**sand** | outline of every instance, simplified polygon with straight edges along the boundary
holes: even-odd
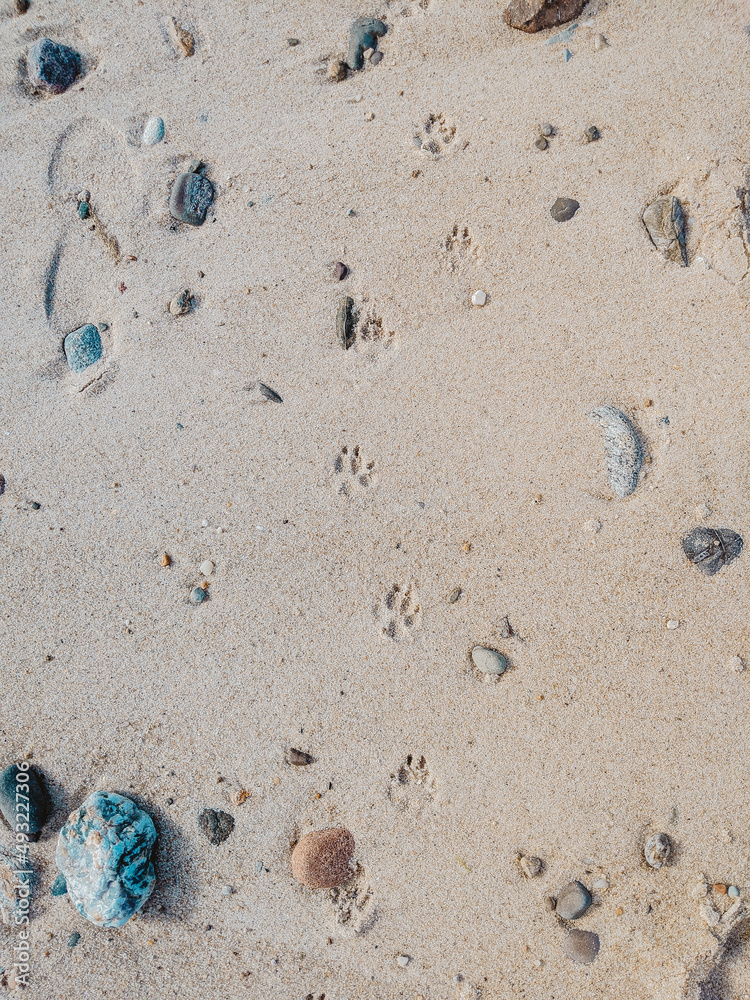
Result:
[[[0,25],[0,313],[3,325],[0,544],[4,571],[2,765],[27,752],[48,778],[56,810],[33,854],[40,878],[32,915],[30,996],[49,998],[275,998],[679,1000],[690,971],[715,943],[692,892],[699,878],[749,887],[747,673],[726,665],[732,655],[750,662],[747,552],[709,580],[685,559],[679,542],[698,523],[750,532],[750,467],[747,447],[748,261],[740,208],[749,168],[750,10],[743,3],[590,3],[567,46],[508,29],[495,0],[404,0],[361,7],[343,0],[108,3],[34,0],[22,17],[4,0]],[[157,889],[141,914],[119,931],[98,930],[50,892],[57,834],[71,808],[104,787],[132,796],[157,823]],[[348,891],[307,890],[292,879],[291,846],[306,831],[344,825],[355,837],[358,877]],[[601,432],[586,414],[604,404],[626,411],[646,443],[647,459],[634,495],[616,500],[607,481]],[[43,35],[76,47],[89,71],[66,95],[42,100],[27,94],[18,60]],[[562,953],[563,927],[542,902],[571,879],[608,881],[577,926],[601,936],[597,961],[575,966]],[[384,61],[337,85],[325,81],[326,57],[343,52],[353,17],[385,17]],[[173,178],[194,157],[205,162],[217,196],[202,228],[173,225],[166,208]],[[687,217],[688,268],[666,261],[650,243],[639,215],[658,194],[677,195]],[[95,382],[66,370],[61,338],[85,322],[109,324]],[[352,295],[372,335],[345,352],[335,340],[335,314],[342,294]],[[722,997],[738,1000],[748,993],[748,945],[727,952]],[[470,666],[474,644],[500,649],[512,665],[496,684],[482,683]],[[197,825],[203,807],[231,812],[236,827],[224,845],[209,845]],[[663,830],[675,843],[673,864],[653,872],[640,856],[646,835]],[[432,114],[453,136],[437,159],[418,151],[412,139]],[[100,225],[96,232],[77,217],[75,193],[87,188]],[[139,145],[144,122],[162,115],[166,140],[150,149]],[[169,26],[172,16],[195,35],[195,55],[182,56]],[[206,603],[190,605],[205,558],[215,562]],[[573,220],[555,224],[548,211],[559,196],[581,203]],[[195,296],[191,314],[174,318],[166,306],[185,287]],[[539,855],[544,872],[527,880],[516,853]],[[283,763],[289,746],[316,757],[307,768]],[[533,147],[542,121],[557,129],[544,153]],[[395,617],[384,608],[395,584],[408,607]],[[0,934],[0,965],[11,968],[13,935]],[[352,274],[339,284],[330,269],[340,259]],[[282,396],[282,405],[263,399],[258,380]],[[489,295],[483,309],[469,304],[477,288]],[[602,139],[582,141],[592,123]]]

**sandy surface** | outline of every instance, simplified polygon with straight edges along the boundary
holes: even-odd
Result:
[[[0,312],[2,316],[0,553],[4,574],[2,764],[28,751],[49,779],[57,810],[33,856],[41,876],[33,912],[31,995],[47,998],[472,998],[679,1000],[689,971],[714,942],[691,892],[701,876],[750,890],[748,674],[726,666],[734,654],[749,660],[747,552],[710,580],[685,559],[679,541],[697,523],[750,532],[748,261],[739,206],[749,164],[750,10],[743,2],[594,3],[567,46],[507,29],[495,0],[396,0],[369,8],[338,0],[110,3],[36,0],[20,18],[4,0],[0,22]],[[98,930],[50,893],[56,836],[69,811],[98,787],[131,794],[158,824],[157,890],[141,914],[119,931]],[[351,918],[339,924],[344,904],[293,881],[289,847],[303,833],[338,824],[353,832],[360,867]],[[604,403],[626,411],[646,442],[648,457],[635,494],[617,501],[607,483],[601,434],[586,414]],[[574,966],[560,951],[565,928],[542,904],[572,878],[609,881],[578,925],[599,933],[602,951],[593,966]],[[18,59],[43,35],[75,46],[90,68],[62,97],[35,99],[24,90]],[[344,51],[351,19],[365,13],[385,17],[384,61],[337,85],[325,81],[325,57]],[[203,228],[173,227],[166,205],[173,178],[192,157],[203,159],[218,194]],[[639,214],[659,193],[678,195],[687,215],[689,268],[665,261],[649,242]],[[85,322],[109,324],[95,382],[66,370],[61,338]],[[333,335],[340,295],[350,293],[377,335],[344,352]],[[482,683],[468,660],[476,642],[502,649],[512,666],[497,684]],[[726,960],[722,1000],[746,996],[750,950],[740,942]],[[207,805],[233,813],[236,830],[220,848],[203,839],[196,816]],[[431,113],[456,132],[437,160],[420,153],[412,140]],[[655,830],[674,839],[675,863],[656,873],[641,861],[642,842]],[[82,187],[121,249],[120,261],[75,213]],[[167,27],[172,16],[196,35],[195,55],[181,56]],[[335,467],[342,448],[358,448],[368,485]],[[204,558],[216,562],[206,604],[189,604]],[[141,147],[142,123],[156,113],[166,120],[165,142]],[[557,225],[548,210],[559,195],[581,202],[573,221]],[[193,312],[175,320],[165,306],[184,287],[196,296]],[[410,602],[409,615],[383,615],[384,598],[395,584]],[[515,861],[521,851],[543,858],[543,874],[526,880]],[[289,745],[316,756],[307,769],[283,764]],[[545,153],[532,145],[543,121],[558,129]],[[10,968],[12,936],[0,933],[0,965]],[[265,402],[253,383],[272,385],[284,403]],[[339,285],[329,269],[339,259],[352,269]],[[468,303],[479,287],[490,297],[483,310]],[[600,142],[581,141],[588,124],[601,129]],[[54,295],[44,295],[55,259]]]

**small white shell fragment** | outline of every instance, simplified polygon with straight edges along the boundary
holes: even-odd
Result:
[[[668,836],[663,833],[657,833],[650,836],[646,841],[644,847],[644,857],[650,867],[658,870],[666,865],[672,855],[672,845]]]
[[[142,144],[146,146],[153,146],[162,141],[165,131],[164,120],[160,117],[152,117],[145,124],[142,136]]]
[[[744,664],[742,660],[739,656],[736,655],[729,658],[726,663],[727,667],[737,672],[742,672],[745,668]]]
[[[200,572],[203,576],[210,576],[213,572],[215,568],[213,562],[209,560],[204,560],[206,561],[202,562],[199,568]]]
[[[636,488],[643,458],[639,440],[633,425],[625,414],[611,406],[603,406],[595,409],[589,414],[590,419],[599,424],[604,429],[604,443],[608,478],[612,489],[616,496],[625,498],[632,494]]]
[[[471,300],[472,304],[476,306],[481,307],[485,305],[487,300],[487,294],[482,290],[478,290],[473,293]]]
[[[527,878],[532,878],[538,875],[542,869],[542,861],[538,857],[532,856],[522,856],[519,860],[519,864]]]
[[[600,877],[593,881],[592,888],[595,890],[603,891],[609,889],[609,883],[607,877]]]
[[[670,630],[676,630],[680,624],[679,620],[668,620],[666,623],[666,628]]]
[[[410,957],[402,954],[397,957],[397,962],[400,967],[404,968],[408,965],[410,961]]]
[[[593,518],[588,520],[584,523],[584,527],[586,531],[592,534],[596,534],[601,530],[602,526],[602,522],[597,519]]]
[[[594,45],[596,50],[598,51],[608,46],[609,43],[604,35],[599,33],[595,36]]]

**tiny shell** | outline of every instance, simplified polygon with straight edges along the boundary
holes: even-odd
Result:
[[[638,480],[638,476],[643,460],[642,452],[636,431],[626,415],[613,407],[603,406],[592,411],[588,416],[604,429],[604,441],[608,476],[612,490],[619,498],[625,498],[635,491]]]
[[[142,136],[142,144],[145,146],[153,146],[161,142],[164,137],[165,131],[164,120],[160,117],[152,117],[145,124]]]
[[[646,841],[644,848],[644,856],[649,866],[655,869],[659,869],[665,865],[670,859],[672,852],[672,845],[668,835],[661,833],[650,835]]]
[[[684,266],[688,264],[685,242],[683,209],[677,198],[673,196],[659,197],[643,211],[642,220],[654,245],[659,249],[666,258]]]

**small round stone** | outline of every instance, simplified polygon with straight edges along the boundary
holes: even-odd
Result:
[[[508,664],[507,658],[499,652],[485,647],[477,646],[472,649],[471,656],[474,666],[480,671],[488,675],[500,676],[506,671]]]
[[[410,957],[406,955],[399,955],[397,958],[397,962],[400,967],[403,968],[407,967],[410,961]]]
[[[219,846],[228,838],[234,829],[235,821],[232,815],[220,810],[203,809],[198,817],[199,828],[209,842],[215,846]]]
[[[89,203],[86,201],[81,201],[78,205],[78,214],[81,219],[85,219],[88,218],[90,209]]]
[[[462,595],[462,588],[458,587],[452,590],[448,596],[447,601],[451,604],[455,603],[459,600]]]
[[[549,123],[543,123],[540,127],[540,131],[542,136],[549,137],[553,135],[554,131],[553,126]]]
[[[546,138],[540,136],[536,139],[534,144],[537,149],[541,151],[548,149],[549,144]]]
[[[193,591],[191,595],[191,601],[196,604],[199,604],[205,601],[207,597],[207,593],[204,589],[200,587],[196,587]]]
[[[142,135],[142,144],[145,146],[153,146],[161,142],[164,137],[165,129],[164,120],[160,117],[152,117],[146,123]]]
[[[169,303],[168,309],[171,315],[176,317],[188,314],[190,312],[192,304],[192,297],[189,289],[185,289],[177,293]]]
[[[341,827],[312,832],[304,836],[294,847],[291,860],[292,871],[296,879],[304,885],[311,888],[333,888],[347,882],[353,874],[349,863],[354,854],[355,842],[351,833],[346,828]]]
[[[663,833],[658,833],[650,836],[646,841],[644,847],[644,856],[649,866],[655,869],[659,869],[667,863],[672,853],[672,845],[669,837]]]
[[[210,576],[213,572],[215,568],[213,562],[209,560],[204,560],[206,561],[202,562],[199,568],[200,572],[203,576]]]
[[[300,44],[300,40],[296,38],[287,38],[287,42],[288,46],[293,47],[294,47]]]
[[[554,203],[550,210],[550,214],[555,221],[560,223],[571,220],[578,210],[580,206],[576,200],[569,198],[558,198]]]
[[[579,919],[584,914],[591,904],[592,898],[587,888],[580,881],[573,881],[562,889],[557,898],[556,912],[562,919],[571,920]]]
[[[735,655],[728,659],[726,665],[728,668],[737,672],[742,672],[745,668],[742,660],[739,656]]]
[[[598,935],[594,932],[577,929],[571,929],[563,940],[562,949],[566,957],[575,962],[583,964],[590,964],[596,959],[599,952],[600,944]]]
[[[736,886],[730,885],[727,890],[728,895],[733,898],[738,898],[740,895],[740,889]]]
[[[668,620],[666,623],[666,628],[669,630],[676,630],[680,624],[679,620]]]
[[[726,884],[721,883],[717,883],[712,886],[713,890],[718,894],[723,895],[727,895],[728,888]]]
[[[384,57],[383,53],[379,51],[375,51],[371,57],[370,60],[371,65],[378,65]]]
[[[481,307],[485,305],[487,300],[487,294],[482,290],[478,290],[473,293],[471,300],[472,304],[475,306]]]
[[[67,943],[69,948],[75,948],[78,944],[82,935],[76,931],[71,934],[68,939]]]
[[[596,141],[601,137],[598,128],[594,125],[590,125],[585,129],[584,134],[584,138],[586,142],[592,142]]]

